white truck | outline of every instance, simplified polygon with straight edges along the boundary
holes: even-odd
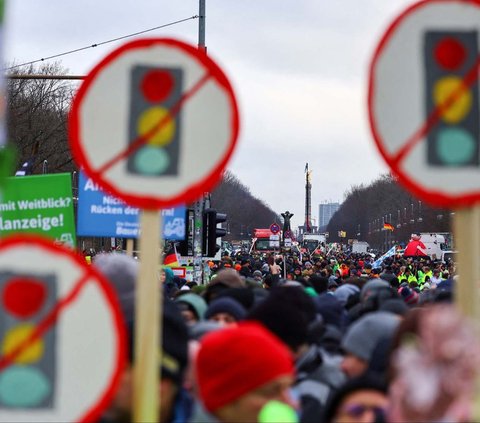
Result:
[[[421,237],[420,240],[426,247],[426,254],[433,260],[443,260],[446,252],[452,252],[452,237],[450,233],[420,233]]]
[[[304,234],[303,236],[302,247],[308,251],[309,253],[313,253],[314,251],[318,249],[323,250],[325,249],[326,241],[327,239],[325,234]]]

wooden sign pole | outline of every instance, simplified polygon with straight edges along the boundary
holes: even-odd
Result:
[[[133,254],[134,240],[130,238],[126,240],[126,254],[131,257],[133,256]]]
[[[455,301],[460,311],[466,316],[475,319],[479,316],[479,297],[478,292],[480,284],[480,263],[479,259],[480,255],[480,206],[476,205],[470,208],[464,208],[455,210],[454,221],[454,225],[455,244],[458,251],[458,269],[459,279],[455,284]]]
[[[458,279],[455,283],[455,300],[458,310],[464,315],[477,323],[480,316],[479,292],[480,282],[480,264],[479,260],[480,254],[480,205],[474,205],[473,207],[460,209],[455,210],[454,220],[453,224],[454,230],[456,250],[458,250]],[[480,380],[477,379],[475,394],[475,399],[473,403],[472,421],[479,421],[480,417]],[[477,331],[478,337],[478,327],[475,327]]]
[[[162,306],[162,295],[160,283],[158,276],[158,266],[162,264],[160,252],[162,217],[158,211],[142,211],[140,219],[141,232],[139,241],[140,257],[140,267],[136,290],[135,331],[135,355],[133,393],[133,421],[140,422],[158,422],[160,398],[159,382],[161,355]]]

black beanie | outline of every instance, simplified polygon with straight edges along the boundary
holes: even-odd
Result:
[[[180,384],[182,380],[184,372],[188,362],[188,329],[180,312],[175,303],[169,300],[165,300],[163,311],[163,328],[162,345],[163,347],[161,368],[162,366],[162,378],[168,378],[174,381],[175,383]]]
[[[255,297],[253,291],[247,288],[227,288],[219,292],[216,298],[227,297],[232,298],[242,305],[246,310],[250,310],[253,306]]]
[[[271,291],[270,297],[278,299],[280,301],[291,304],[303,313],[308,323],[316,319],[316,309],[315,305],[311,296],[306,293],[303,287],[297,286],[281,286],[276,288]]]
[[[333,295],[325,293],[314,298],[314,302],[316,306],[317,313],[321,315],[325,323],[333,325],[337,327],[341,330],[344,330],[347,318],[344,308],[339,300]]]
[[[165,299],[163,306],[163,322],[162,345],[162,360],[161,364],[162,374],[162,378],[168,378],[175,382],[177,385],[181,384],[188,361],[188,345],[189,333],[180,311],[176,304],[172,300]],[[128,357],[130,362],[134,362],[134,320],[126,322],[128,349]]]
[[[308,342],[308,332],[309,324],[315,320],[315,307],[310,297],[304,292],[302,288],[294,287],[280,287],[273,290],[269,297],[255,307],[249,314],[247,319],[258,321],[278,337],[294,351],[300,346]]]
[[[327,292],[328,288],[328,284],[329,282],[328,278],[314,274],[314,275],[310,276],[309,281],[315,290],[317,294],[321,294]]]

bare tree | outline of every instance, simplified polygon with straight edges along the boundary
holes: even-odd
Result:
[[[18,79],[12,78],[8,80],[7,97],[7,127],[9,141],[16,146],[18,154],[18,161],[22,162],[31,159],[35,161],[34,172],[39,173],[43,160],[48,160],[49,173],[68,172],[75,169],[68,143],[67,128],[68,111],[74,94],[75,84],[69,81],[55,79]],[[65,75],[67,71],[58,64],[47,64],[37,67],[32,66],[16,68],[12,75],[26,74]]]
[[[345,199],[340,208],[332,218],[328,225],[327,229],[331,235],[331,241],[338,241],[338,231],[347,231],[347,238],[356,238],[359,232],[361,240],[367,240],[373,247],[381,249],[385,244],[386,239],[399,243],[408,241],[412,232],[450,232],[449,210],[445,209],[433,208],[414,197],[400,186],[392,175],[384,174],[367,186],[362,185],[351,187],[345,194]],[[393,233],[387,235],[383,229],[383,222],[391,223],[394,228]]]
[[[264,228],[269,227],[271,223],[280,221],[278,215],[267,205],[261,200],[253,196],[248,188],[239,181],[231,172],[226,171],[222,181],[212,193],[212,205],[217,209],[228,214],[228,219],[230,234],[226,239],[246,239],[251,237],[255,228]]]

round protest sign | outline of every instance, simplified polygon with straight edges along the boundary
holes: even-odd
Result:
[[[69,120],[69,134],[72,151],[77,162],[91,178],[107,191],[131,205],[147,209],[163,208],[194,201],[218,182],[236,144],[239,128],[239,119],[237,105],[233,90],[226,76],[213,60],[194,47],[174,39],[144,39],[127,43],[105,57],[88,75],[74,99]]]
[[[93,267],[87,265],[81,257],[40,237],[27,235],[8,238],[0,242],[0,413],[3,421],[15,422],[76,421],[95,421],[112,398],[125,362],[125,340],[124,327],[115,295],[108,283]]]
[[[480,132],[479,67],[480,2],[476,0],[426,0],[413,5],[395,19],[382,38],[376,50],[370,68],[368,101],[370,124],[375,141],[382,155],[400,182],[415,195],[435,205],[447,207],[467,205],[480,200]]]

